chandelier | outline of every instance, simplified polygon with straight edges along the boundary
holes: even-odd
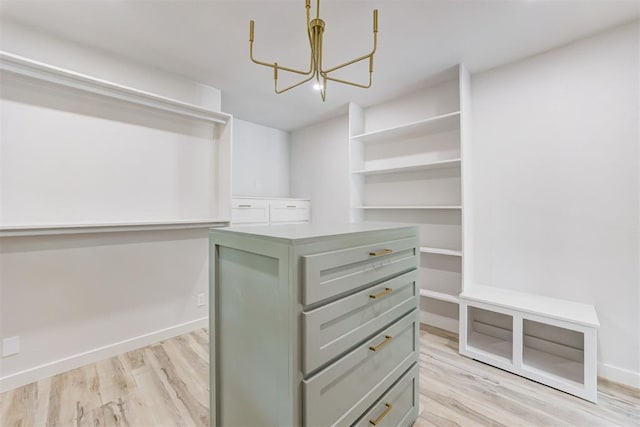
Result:
[[[323,35],[326,23],[320,17],[320,0],[317,0],[316,11],[316,18],[310,20],[310,0],[305,0],[307,32],[311,50],[309,70],[299,70],[273,63],[256,60],[253,55],[254,32],[255,22],[251,19],[249,30],[249,54],[251,61],[257,64],[272,68],[274,73],[274,86],[276,94],[280,94],[315,79],[316,83],[315,88],[319,90],[322,100],[325,101],[326,97],[327,80],[362,88],[370,88],[372,83],[373,59],[377,46],[378,18],[378,9],[373,9],[373,48],[371,52],[347,62],[327,69],[323,68],[322,58],[323,50]],[[348,66],[369,59],[369,84],[364,84],[343,80],[329,75],[334,72]],[[279,71],[287,72],[305,76],[303,80],[284,88],[278,88],[278,77]]]

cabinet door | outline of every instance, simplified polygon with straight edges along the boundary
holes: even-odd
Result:
[[[272,223],[284,223],[307,222],[310,218],[310,202],[306,201],[292,200],[287,201],[285,200],[275,200],[270,202],[270,219]]]
[[[269,204],[267,200],[249,199],[232,199],[232,216],[231,220],[233,224],[267,224],[269,221]]]

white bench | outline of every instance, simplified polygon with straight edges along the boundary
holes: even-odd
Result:
[[[474,285],[460,295],[460,353],[464,355],[569,393],[593,402],[597,402],[597,331],[599,324],[595,308],[591,305],[487,286]]]

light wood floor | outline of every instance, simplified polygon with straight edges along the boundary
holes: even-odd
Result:
[[[208,335],[206,330],[199,330],[157,344],[68,372],[0,395],[0,427],[52,426],[208,426]],[[560,425],[593,426],[615,425],[640,426],[640,391],[602,382],[599,387],[599,401],[596,405],[544,386],[458,355],[456,335],[424,327],[421,332],[420,417],[414,427],[429,426],[519,426],[555,426]]]

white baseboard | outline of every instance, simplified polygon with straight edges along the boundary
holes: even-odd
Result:
[[[105,346],[34,367],[0,378],[0,393],[46,378],[89,364],[93,363],[164,340],[201,328],[208,327],[208,316],[196,320],[184,323]]]
[[[631,387],[638,389],[640,389],[640,372],[636,372],[629,370],[604,363],[600,363],[598,367],[598,376],[605,379]]]
[[[420,313],[420,322],[424,324],[432,326],[451,332],[458,334],[458,323],[459,325],[458,319],[447,317],[421,310]]]

